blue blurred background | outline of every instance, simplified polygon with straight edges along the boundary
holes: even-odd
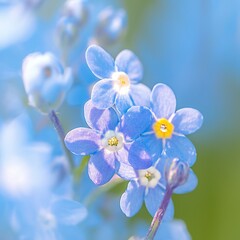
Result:
[[[202,129],[190,137],[196,147],[198,154],[198,160],[193,168],[199,180],[199,184],[196,190],[188,194],[173,197],[175,206],[175,217],[185,221],[193,240],[213,239],[220,240],[240,240],[239,218],[240,212],[240,146],[240,46],[240,1],[236,0],[229,1],[225,0],[156,0],[146,1],[142,0],[104,1],[87,1],[90,5],[91,14],[88,27],[83,28],[75,41],[68,57],[68,62],[74,69],[76,76],[74,88],[70,91],[64,104],[59,110],[59,116],[63,121],[66,131],[82,125],[83,103],[90,97],[88,88],[95,80],[84,63],[84,51],[90,42],[89,37],[94,31],[95,17],[96,13],[110,5],[116,8],[122,8],[127,11],[128,25],[121,37],[115,43],[103,41],[101,45],[105,48],[114,56],[121,50],[127,48],[135,52],[142,62],[144,67],[144,83],[152,88],[158,82],[166,83],[172,88],[176,95],[178,108],[187,107],[192,107],[201,111],[204,116],[204,123]],[[45,118],[35,110],[28,107],[21,78],[21,67],[23,58],[28,54],[35,51],[43,52],[52,50],[60,59],[63,54],[56,39],[57,23],[62,13],[63,1],[46,1],[39,5],[29,8],[24,15],[6,11],[10,3],[2,0],[0,12],[0,79],[1,96],[0,107],[0,121],[2,125],[12,120],[20,114],[27,111],[32,120],[34,129],[45,129],[35,133],[35,139],[43,140],[48,139],[52,145],[57,144],[57,140],[48,138],[55,134],[50,128]],[[144,208],[136,217],[128,221],[122,216],[121,220],[131,224],[141,219],[149,224],[151,219]],[[109,196],[119,195],[124,191],[125,183],[110,191]],[[15,4],[22,1],[11,1]]]

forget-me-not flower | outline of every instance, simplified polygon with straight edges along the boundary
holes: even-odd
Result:
[[[64,70],[57,58],[53,54],[49,53],[42,54],[40,53],[34,53],[29,55],[24,59],[23,63],[22,72],[24,85],[26,92],[28,96],[29,104],[37,108],[41,111],[47,113],[58,108],[62,103],[67,92],[72,84],[72,75],[71,71],[68,67]]]
[[[86,54],[86,60],[89,67],[93,74],[101,80],[97,82],[94,86],[92,90],[91,98],[94,105],[99,108],[102,109],[108,108],[116,105],[116,108],[122,113],[126,112],[128,108],[134,105],[145,106],[149,106],[150,89],[143,84],[139,83],[142,79],[143,71],[142,65],[138,58],[129,50],[124,50],[118,54],[115,60],[103,49],[100,46],[92,45],[87,49]]]
[[[77,224],[83,220],[87,215],[87,211],[85,207],[80,203],[76,201],[69,199],[58,197],[55,199],[51,199],[51,195],[47,198],[37,202],[21,202],[21,208],[16,208],[14,213],[16,225],[16,230],[23,239],[30,240],[49,240],[68,239],[69,233],[70,231],[75,237],[78,233],[78,228]]]
[[[191,134],[197,130],[201,127],[203,121],[203,117],[201,113],[197,110],[192,108],[183,108],[177,111],[176,110],[176,100],[175,96],[173,92],[167,85],[163,84],[156,84],[153,89],[150,97],[151,105],[151,109],[153,113],[154,117],[151,127],[148,132],[146,132],[142,138],[146,145],[151,146],[150,149],[152,152],[152,156],[157,160],[162,154],[166,154],[170,158],[178,158],[189,163],[190,168],[194,163],[196,159],[196,151],[194,146],[191,142],[185,135]]]
[[[77,128],[70,131],[65,138],[65,143],[68,149],[73,153],[79,155],[90,155],[90,158],[88,166],[88,172],[91,179],[95,184],[103,184],[109,181],[113,176],[119,165],[119,162],[123,162],[126,164],[131,164],[133,167],[138,169],[150,167],[152,163],[151,159],[145,146],[138,139],[141,133],[145,131],[151,121],[151,116],[148,108],[135,106],[129,109],[126,114],[119,119],[117,114],[114,109],[110,108],[104,110],[96,108],[90,99],[85,105],[84,112],[86,121],[90,128]]]
[[[160,205],[164,197],[166,190],[166,182],[164,177],[164,173],[161,162],[159,164],[155,164],[149,168],[145,169],[137,170],[137,171],[125,164],[121,164],[118,173],[121,177],[130,181],[125,192],[123,194],[120,201],[120,206],[122,210],[126,216],[130,217],[136,214],[140,209],[144,201],[146,206],[146,207],[151,215],[154,216]],[[174,212],[173,204],[171,200],[168,206],[167,211],[164,217],[167,220],[172,219]]]

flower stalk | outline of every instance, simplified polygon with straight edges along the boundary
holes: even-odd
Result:
[[[49,117],[49,118],[54,126],[55,130],[56,130],[58,135],[61,142],[62,148],[63,149],[66,156],[68,160],[69,164],[69,165],[72,171],[74,168],[74,162],[70,153],[66,147],[64,142],[65,134],[65,133],[58,117],[54,110],[51,110],[48,115]]]
[[[173,189],[167,187],[163,200],[159,208],[155,214],[154,216],[151,224],[147,235],[145,239],[143,240],[153,240],[159,227],[161,223],[165,213],[168,205],[170,201],[172,195]]]

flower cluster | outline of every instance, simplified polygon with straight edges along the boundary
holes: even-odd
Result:
[[[115,60],[108,52],[117,52],[127,29],[127,11],[112,5],[104,6],[104,1],[68,0],[61,4],[57,1],[25,0],[5,2],[0,14],[3,34],[0,40],[0,46],[3,50],[2,59],[2,80],[0,84],[2,91],[2,99],[0,107],[0,239],[51,240],[75,239],[82,240],[90,239],[145,240],[161,239],[166,240],[187,240],[191,239],[184,223],[180,220],[174,220],[174,205],[172,199],[172,193],[182,194],[194,190],[198,183],[198,179],[191,168],[196,161],[196,149],[187,136],[201,128],[203,118],[200,112],[192,108],[176,109],[176,98],[171,88],[162,83],[157,83],[150,89],[151,83],[144,80],[142,63],[132,51],[126,49],[117,54]],[[143,205],[153,218],[150,228],[142,209]],[[144,214],[139,214],[132,220],[128,219],[140,211]],[[19,73],[21,64],[23,74]],[[13,27],[17,21],[17,27]]]
[[[126,190],[121,197],[120,204],[122,211],[129,217],[137,213],[140,209],[144,200],[149,213],[153,216],[157,211],[168,189],[180,193],[190,192],[197,186],[197,179],[191,168],[196,160],[196,151],[194,146],[186,136],[198,130],[202,126],[203,117],[198,110],[190,108],[184,108],[176,111],[176,99],[174,93],[167,85],[160,83],[155,85],[152,90],[140,83],[143,73],[142,66],[138,58],[129,50],[125,50],[118,54],[115,60],[101,47],[93,45],[86,50],[86,61],[93,74],[100,79],[93,87],[90,100],[85,104],[84,111],[85,118],[89,128],[77,128],[70,131],[65,138],[65,144],[70,151],[77,155],[90,155],[88,166],[89,176],[95,184],[101,185],[110,181],[115,174],[124,179],[130,181]],[[173,204],[171,200],[165,215],[165,220],[171,220],[173,216]]]

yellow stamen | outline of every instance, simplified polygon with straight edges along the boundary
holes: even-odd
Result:
[[[118,77],[119,84],[122,86],[128,86],[129,84],[129,79],[127,75],[123,73],[120,73]]]
[[[157,138],[171,138],[174,128],[174,125],[166,119],[164,118],[160,118],[162,119],[158,119],[153,125],[153,129]]]
[[[145,174],[145,176],[148,180],[149,181],[153,178],[152,173],[151,174],[148,170]]]
[[[113,138],[108,139],[108,145],[111,146],[117,146],[118,144],[118,139],[115,137],[111,137]]]

